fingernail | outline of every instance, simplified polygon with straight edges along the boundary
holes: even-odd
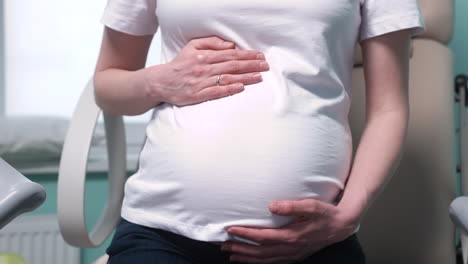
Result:
[[[261,62],[260,65],[260,67],[264,69],[268,69],[268,64],[265,62]]]
[[[257,55],[257,59],[265,59],[265,58],[264,54],[260,53],[258,54]]]

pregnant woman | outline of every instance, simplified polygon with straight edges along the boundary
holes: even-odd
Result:
[[[424,23],[416,0],[296,0],[286,1],[244,0],[230,1],[198,0],[109,0],[102,19],[105,27],[94,79],[97,104],[108,114],[137,115],[152,110],[153,114],[146,130],[147,138],[140,156],[138,171],[127,180],[121,215],[122,219],[107,251],[110,264],[135,263],[251,263],[309,263],[314,264],[365,263],[365,258],[356,235],[362,216],[386,183],[391,167],[399,158],[408,123],[408,66],[410,36],[424,32]],[[354,49],[358,42],[362,46],[367,98],[366,126],[353,162],[351,132],[348,124]],[[156,30],[161,32],[162,43],[161,64],[144,67],[149,47]]]

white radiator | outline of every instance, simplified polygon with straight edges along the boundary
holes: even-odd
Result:
[[[68,245],[63,239],[60,233],[56,215],[24,215],[15,219],[0,230],[0,251],[12,252],[21,255],[28,264],[80,264],[80,249]]]

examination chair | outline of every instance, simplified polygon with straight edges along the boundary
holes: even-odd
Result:
[[[420,0],[427,28],[426,33],[418,36],[412,40],[411,64],[409,85],[410,109],[410,121],[402,160],[392,168],[392,179],[365,215],[358,235],[364,249],[369,264],[390,264],[401,263],[424,264],[454,264],[456,259],[455,240],[455,228],[449,218],[449,205],[455,198],[456,153],[455,148],[454,105],[452,53],[447,46],[452,34],[453,0]],[[60,228],[65,240],[73,246],[82,247],[97,247],[109,236],[119,220],[124,185],[126,178],[125,166],[126,162],[124,126],[121,116],[104,115],[109,159],[109,195],[107,204],[97,223],[88,234],[84,214],[84,192],[87,158],[94,128],[100,112],[94,101],[92,80],[88,82],[73,116],[62,154],[59,174],[58,191],[58,216]],[[365,84],[359,45],[357,45],[353,74],[352,103],[349,118],[353,137],[354,153],[359,143],[359,140],[365,125]]]
[[[31,181],[15,169],[0,157],[0,230],[22,213],[32,211],[39,207],[46,199],[46,191],[41,185]],[[12,264],[14,263],[21,264],[25,263],[24,259],[18,254],[9,252],[3,252],[4,249],[0,248],[0,264]]]
[[[0,230],[7,224],[22,213],[28,212],[33,210],[40,206],[45,201],[46,195],[45,189],[41,185],[31,181],[20,173],[10,165],[2,159],[0,157]]]

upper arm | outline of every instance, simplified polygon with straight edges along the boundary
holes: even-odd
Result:
[[[151,41],[159,26],[158,19],[156,15],[156,0],[108,0],[107,4],[101,19],[101,22],[105,25],[102,40],[101,47],[96,68],[96,72],[111,68],[115,68],[129,70],[138,70],[145,66],[147,56]]]
[[[95,72],[98,72],[106,69],[113,68],[123,69],[133,71],[143,68],[145,65],[149,49],[153,36],[154,35],[143,35],[141,36],[131,35],[114,30],[106,26],[104,28],[101,45]]]
[[[366,86],[366,104],[368,115],[378,111],[384,111],[405,110],[408,105],[408,87],[410,36],[410,30],[405,29],[367,39],[361,42],[363,57],[363,63]]]
[[[361,20],[359,39],[362,49],[364,70],[366,85],[366,95],[367,115],[380,111],[396,111],[407,110],[408,106],[409,46],[412,36],[423,33],[425,28],[424,19],[417,0],[360,0]]]

